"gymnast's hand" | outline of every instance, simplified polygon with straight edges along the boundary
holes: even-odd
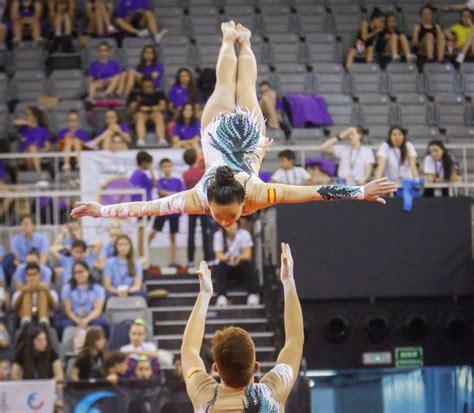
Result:
[[[200,288],[200,292],[210,296],[212,296],[213,292],[213,286],[211,276],[211,272],[206,262],[205,261],[201,261],[199,269],[197,273],[199,277]]]
[[[289,281],[293,280],[293,273],[294,263],[291,251],[289,244],[285,243],[281,243],[281,250],[282,248],[281,257],[281,269],[280,274],[281,282],[284,284]]]
[[[86,216],[95,217],[100,217],[101,208],[101,204],[94,202],[77,202],[75,208],[71,212],[71,217],[75,219]]]
[[[368,183],[364,186],[364,194],[365,200],[379,203],[385,205],[386,201],[381,196],[387,196],[397,191],[398,188],[396,183],[390,181],[385,177],[372,181]]]

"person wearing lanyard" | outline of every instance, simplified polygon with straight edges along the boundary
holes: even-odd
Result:
[[[276,183],[280,183],[292,185],[309,185],[311,182],[311,176],[305,169],[301,167],[295,166],[296,156],[293,150],[287,149],[278,153],[278,159],[280,166],[273,174],[271,178],[271,182]]]
[[[322,144],[320,148],[322,152],[332,154],[339,159],[338,178],[342,180],[347,184],[351,184],[364,185],[368,180],[372,173],[375,160],[372,150],[367,146],[362,144],[363,138],[363,130],[359,127],[349,127],[335,137],[331,137]],[[349,145],[340,143],[344,140],[348,140]]]

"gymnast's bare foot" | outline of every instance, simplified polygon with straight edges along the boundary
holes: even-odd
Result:
[[[238,39],[239,44],[243,44],[251,42],[250,41],[251,35],[251,31],[247,28],[243,26],[243,25],[239,23],[236,27],[236,30],[238,34]]]
[[[235,22],[231,20],[231,21],[227,22],[223,22],[221,25],[221,29],[223,34],[223,40],[226,41],[230,40],[230,41],[234,42],[237,40],[238,36],[235,25]]]

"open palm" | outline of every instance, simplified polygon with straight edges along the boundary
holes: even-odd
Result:
[[[197,273],[199,277],[200,289],[200,291],[210,295],[214,294],[213,293],[213,287],[211,275],[211,272],[206,262],[205,261],[201,261],[199,269]]]
[[[282,248],[281,257],[281,269],[280,274],[281,282],[284,283],[289,280],[293,278],[293,273],[294,263],[291,251],[289,244],[285,243],[281,243],[281,250]]]

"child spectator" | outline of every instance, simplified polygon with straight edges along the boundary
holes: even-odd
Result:
[[[282,151],[278,154],[278,158],[280,166],[280,168],[275,171],[271,178],[271,182],[278,183],[288,184],[293,185],[306,185],[310,183],[311,176],[304,168],[295,166],[296,157],[294,152],[288,149]]]
[[[109,324],[103,315],[103,311],[105,300],[105,289],[100,285],[95,283],[91,275],[87,263],[83,261],[76,261],[73,265],[73,276],[69,282],[63,286],[61,294],[61,299],[63,303],[64,311],[66,318],[63,318],[60,324],[60,330],[64,331],[65,327],[76,326],[84,328],[88,326],[101,326],[108,336]]]
[[[156,180],[153,173],[153,159],[151,155],[147,152],[143,151],[139,151],[136,156],[137,168],[130,177],[129,181],[132,186],[136,188],[144,189],[146,192],[146,201],[151,201],[151,193]],[[132,195],[132,201],[134,202],[143,201],[141,195]],[[148,177],[147,170],[151,176],[152,177]]]
[[[264,116],[267,121],[267,127],[271,129],[280,129],[280,114],[283,108],[283,104],[281,100],[278,96],[276,91],[271,87],[270,83],[266,81],[262,81],[259,85],[259,95],[260,93],[259,104],[261,109]]]
[[[18,128],[19,133],[21,137],[20,151],[30,153],[45,152],[49,150],[50,145],[49,141],[50,137],[45,118],[43,113],[37,106],[30,106],[25,111],[25,119],[14,119],[14,126]],[[41,172],[41,158],[26,158],[27,167],[34,170],[39,173]]]
[[[433,14],[434,10],[430,5],[425,5],[420,9],[421,23],[414,26],[412,38],[413,45],[417,48],[418,55],[425,55],[428,62],[434,61],[436,51],[436,57],[438,62],[442,62],[444,60],[445,46],[445,36],[440,25],[434,23]]]
[[[3,355],[0,359],[0,381],[7,381],[11,380],[11,364],[10,360]]]
[[[88,100],[94,104],[98,96],[98,92],[102,92],[102,96],[105,97],[112,95],[112,93],[119,91],[124,73],[119,63],[111,59],[111,46],[106,42],[101,42],[97,48],[97,60],[91,62],[86,72],[88,88]]]
[[[74,366],[71,373],[71,380],[74,382],[82,380],[97,380],[105,378],[104,359],[104,352],[107,342],[104,332],[100,327],[92,327],[87,331],[83,347],[77,356]]]
[[[104,243],[101,252],[98,262],[96,266],[101,272],[105,265],[106,260],[114,256],[115,244],[118,237],[122,234],[122,229],[119,223],[114,223],[110,225],[108,232],[108,237],[109,237],[108,241]]]
[[[88,31],[96,34],[99,38],[105,34],[112,35],[118,32],[116,28],[111,24],[113,13],[113,3],[108,0],[88,0],[85,5],[85,9],[87,17],[89,24]]]
[[[40,282],[45,284],[51,286],[52,281],[53,273],[50,267],[44,264],[40,264],[40,254],[36,248],[32,248],[28,253],[26,257],[25,263],[18,265],[13,276],[12,281],[12,285],[15,290],[20,290],[24,287],[27,282],[26,277],[26,266],[29,264],[37,264],[40,269]]]
[[[146,296],[142,290],[143,274],[140,260],[134,258],[134,248],[130,238],[124,234],[117,237],[115,244],[114,256],[106,261],[103,278],[103,284],[108,296],[116,296],[120,297],[133,296]]]
[[[105,150],[111,150],[112,142],[113,138],[117,136],[121,138],[129,144],[131,143],[131,139],[130,130],[128,126],[121,120],[119,115],[116,110],[112,109],[108,109],[105,114],[105,127],[100,133],[94,140],[94,144],[101,148]]]
[[[218,296],[216,305],[220,307],[227,307],[227,293],[229,289],[229,279],[233,276],[238,276],[244,283],[245,288],[248,292],[247,305],[259,305],[258,284],[257,274],[253,262],[253,255],[252,251],[253,243],[250,233],[240,227],[238,223],[235,223],[230,226],[217,231],[214,235],[214,251],[218,262],[215,273],[216,281],[216,291]]]
[[[145,356],[140,356],[137,362],[135,367],[134,374],[137,380],[149,380],[153,378],[154,374],[152,366],[152,364],[149,357]]]
[[[58,297],[56,292],[50,289],[48,285],[41,282],[40,273],[40,268],[38,264],[31,263],[26,265],[25,271],[26,279],[26,284],[14,293],[12,299],[12,307],[20,316],[22,325],[26,324],[31,322],[35,315],[41,323],[49,324],[49,319],[50,311],[55,310],[58,302]]]
[[[200,220],[204,258],[205,262],[209,262],[213,259],[212,238],[212,225],[210,217],[206,215],[188,215],[188,243],[187,248],[188,268],[194,268],[195,242],[195,236],[197,220]],[[184,162],[189,166],[188,170],[183,173],[183,178],[186,189],[193,189],[205,173],[205,168],[199,164],[196,150],[192,148],[186,150],[183,155]]]
[[[170,109],[174,114],[177,117],[182,106],[189,103],[195,106],[200,102],[197,89],[195,87],[191,71],[186,68],[180,68],[177,72],[174,84],[168,92],[168,99],[170,103]]]
[[[130,98],[129,108],[134,120],[137,137],[137,145],[142,146],[146,144],[145,139],[147,124],[152,123],[154,127],[157,143],[162,146],[167,145],[165,138],[165,117],[167,109],[167,102],[165,94],[160,91],[155,91],[154,85],[154,81],[149,75],[142,77],[141,91],[132,95]]]
[[[48,0],[48,10],[50,15],[50,19],[52,24],[54,28],[55,36],[70,36],[72,32],[75,10],[75,0]]]
[[[145,341],[147,338],[147,329],[145,323],[143,319],[135,319],[133,323],[130,327],[129,334],[130,343],[121,347],[120,351],[128,355],[130,359],[138,360],[140,356],[144,356],[157,358],[158,354],[157,346],[153,342]]]
[[[466,8],[461,13],[461,17],[460,22],[445,30],[444,32],[448,41],[455,42],[455,49],[458,54],[456,60],[461,65],[464,61],[467,53],[474,54],[474,38],[472,18],[471,11]]]
[[[113,384],[117,384],[122,376],[127,372],[128,366],[128,362],[127,355],[117,350],[112,350],[106,353],[104,363],[106,375],[106,380]]]
[[[402,180],[409,180],[419,178],[419,174],[416,161],[417,155],[416,151],[412,143],[407,140],[407,131],[398,126],[392,126],[389,132],[387,141],[381,145],[377,153],[377,168],[375,174],[376,179],[384,176],[388,177],[391,181],[398,183]]]
[[[16,0],[12,2],[10,12],[10,20],[12,21],[13,29],[13,41],[16,46],[23,38],[24,32],[30,33],[34,41],[39,42],[43,40],[41,36],[41,19],[43,12],[43,6],[41,0]]]
[[[160,63],[157,51],[152,45],[147,45],[143,47],[141,54],[140,61],[136,69],[129,69],[127,75],[127,85],[125,91],[125,95],[128,96],[137,84],[141,86],[142,81],[144,76],[149,76],[153,81],[154,89],[160,89],[161,85],[161,80],[164,73],[164,66]]]
[[[384,38],[386,45],[386,52],[392,56],[392,61],[396,62],[400,61],[399,48],[400,47],[403,54],[405,55],[407,62],[412,62],[416,60],[416,55],[412,54],[410,48],[408,40],[406,35],[398,29],[397,24],[397,18],[394,12],[388,12],[386,15],[386,21],[384,33]]]
[[[51,347],[50,341],[46,332],[43,328],[32,326],[24,340],[22,341],[17,350],[12,368],[12,380],[27,380],[50,379],[54,379],[57,385],[64,383],[64,379],[63,368],[56,352]]]
[[[16,264],[25,263],[27,254],[32,248],[36,248],[40,255],[40,264],[47,264],[48,256],[47,257],[48,252],[49,242],[46,236],[36,231],[36,227],[35,218],[30,215],[26,215],[21,218],[21,233],[13,237],[10,244],[11,246],[11,251],[15,256]]]
[[[372,150],[367,146],[362,144],[363,138],[363,130],[359,127],[351,127],[346,129],[335,137],[326,140],[321,146],[321,152],[332,154],[339,159],[338,178],[344,180],[345,184],[352,185],[364,185],[372,175],[375,158]],[[348,139],[349,145],[339,144],[344,139]]]
[[[116,23],[118,28],[127,33],[141,37],[147,37],[151,34],[156,44],[160,43],[167,30],[165,28],[159,32],[158,25],[149,0],[118,0],[116,14]]]
[[[114,134],[111,138],[110,149],[109,149],[111,153],[115,153],[125,151],[129,149],[128,147],[128,143],[118,134]]]
[[[67,115],[67,127],[59,131],[56,138],[57,140],[57,148],[59,151],[70,152],[79,152],[87,146],[86,143],[90,141],[90,137],[86,130],[80,128],[80,122],[79,113],[75,110],[70,110]],[[64,156],[64,163],[62,168],[65,172],[71,170],[70,158],[69,156]],[[76,166],[78,163],[76,159]]]
[[[199,149],[200,145],[200,122],[195,115],[194,106],[188,103],[182,106],[173,129],[172,144],[173,148],[180,148],[187,149],[192,148]]]
[[[163,158],[159,163],[160,171],[162,176],[158,181],[158,191],[159,197],[165,197],[180,192],[184,191],[184,185],[180,178],[172,177],[173,168],[173,164],[171,160],[167,158]],[[169,251],[170,255],[171,265],[176,265],[176,235],[179,231],[179,222],[180,214],[170,214],[172,215],[156,216],[155,218],[152,229],[149,234],[148,242],[151,243],[153,239],[158,232],[162,231],[165,223],[167,220],[169,223],[169,231],[170,247]]]

